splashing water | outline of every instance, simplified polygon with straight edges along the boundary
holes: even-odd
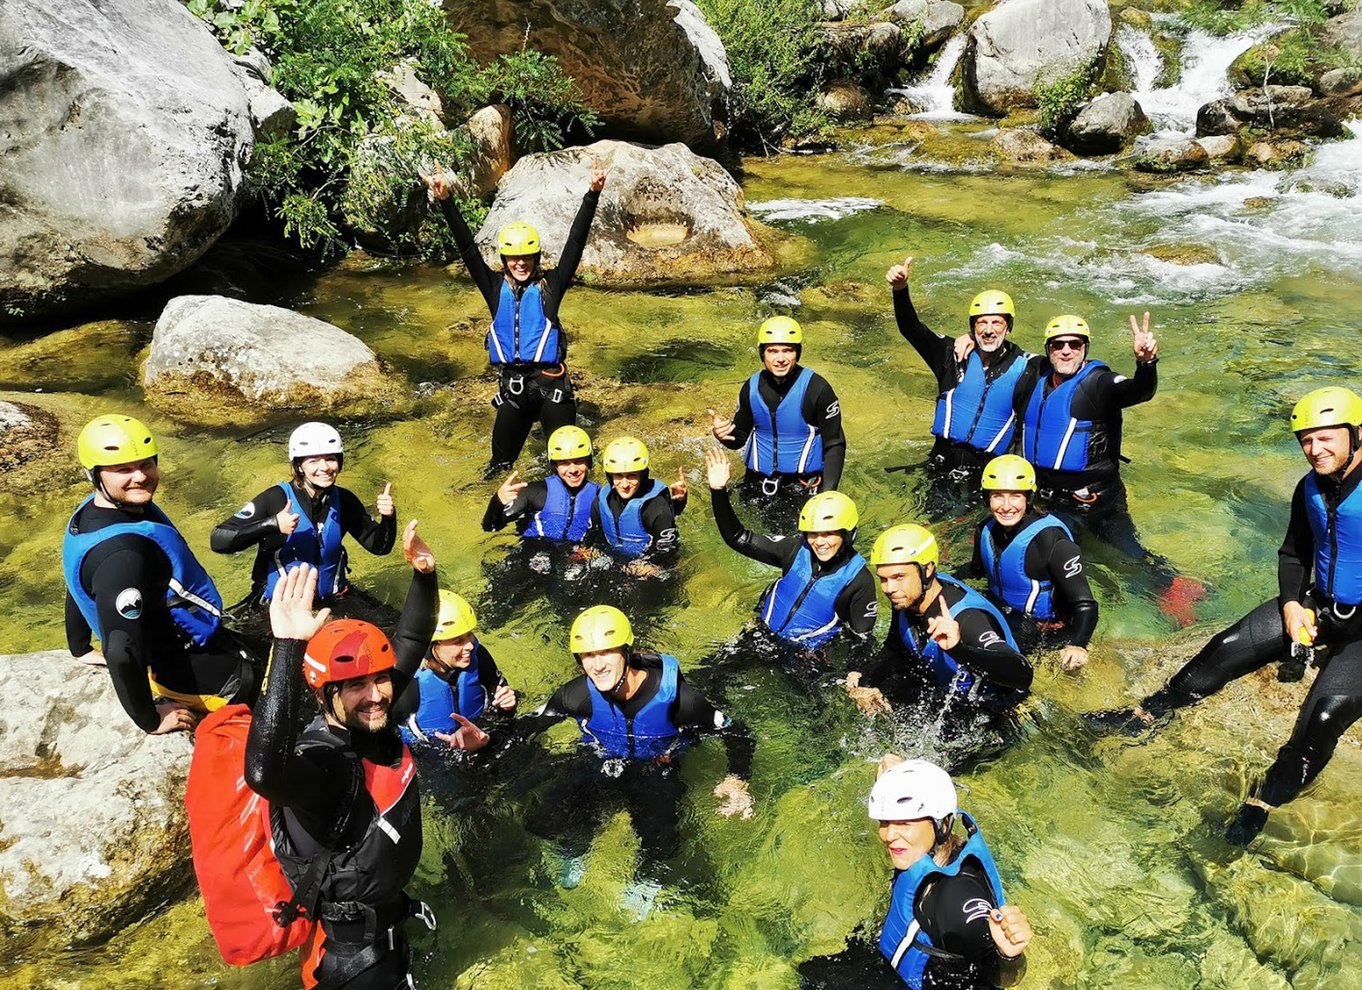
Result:
[[[881,200],[862,197],[841,197],[832,199],[812,200],[790,198],[747,203],[749,211],[765,222],[792,221],[815,222],[825,220],[839,220],[858,213],[876,209],[884,205]]]
[[[971,115],[956,111],[953,107],[955,90],[950,80],[965,48],[966,35],[962,33],[952,37],[940,51],[935,65],[918,80],[909,86],[901,88],[890,88],[888,92],[906,97],[919,111],[910,116],[916,119],[943,120],[971,120]]]
[[[1133,32],[1142,39],[1128,42],[1123,34],[1117,38],[1135,75],[1137,90],[1133,95],[1160,132],[1171,135],[1189,135],[1194,131],[1197,112],[1204,104],[1231,94],[1232,88],[1228,79],[1228,69],[1237,57],[1254,45],[1283,30],[1282,25],[1262,25],[1247,31],[1218,38],[1203,31],[1190,31],[1184,42],[1185,60],[1178,83],[1171,87],[1151,89],[1160,67],[1151,63],[1158,55],[1149,36],[1140,32]]]
[[[1132,74],[1135,93],[1150,93],[1163,67],[1163,59],[1155,46],[1152,38],[1147,32],[1139,30],[1128,25],[1122,25],[1117,35],[1117,45]]]

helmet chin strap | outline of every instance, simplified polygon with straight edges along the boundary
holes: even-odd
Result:
[[[954,813],[942,819],[932,819],[934,835],[934,845],[930,854],[934,857],[937,852],[949,841],[954,823]]]
[[[612,698],[616,696],[618,691],[627,678],[630,665],[631,655],[630,647],[624,646],[624,666],[620,677],[607,694]]]

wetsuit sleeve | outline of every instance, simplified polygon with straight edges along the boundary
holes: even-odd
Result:
[[[720,490],[711,489],[711,502],[717,526],[724,541],[732,549],[758,562],[786,569],[798,549],[798,542],[782,537],[771,537],[754,533],[743,527],[732,506],[729,490],[725,488]]]
[[[153,732],[161,725],[148,680],[149,661],[141,615],[166,592],[152,588],[155,577],[148,550],[139,551],[130,548],[115,550],[104,557],[89,578],[89,586],[96,603],[99,625],[103,633],[103,651],[118,699],[135,724],[145,732]],[[141,608],[130,617],[121,613],[115,603],[131,589],[140,597]],[[151,546],[150,540],[136,539],[141,542]]]
[[[1155,394],[1158,382],[1157,369],[1157,359],[1149,362],[1137,362],[1134,377],[1127,378],[1113,371],[1105,371],[1097,378],[1101,383],[1100,387],[1094,388],[1095,398],[1094,404],[1100,407],[1093,418],[1104,418],[1117,410],[1127,408],[1150,400]]]
[[[909,288],[905,288],[892,292],[895,319],[900,333],[918,353],[931,371],[939,377],[954,365],[953,341],[929,329],[920,319],[911,300]]]
[[[556,299],[560,300],[569,287],[580,264],[599,201],[599,193],[589,190],[584,196],[559,257],[557,265],[546,278]]]
[[[366,550],[372,554],[381,556],[389,554],[394,547],[397,530],[397,512],[385,517],[381,515],[375,521],[357,495],[345,488],[339,491],[341,523],[343,530],[354,538]]]
[[[806,394],[803,411],[806,421],[816,426],[822,438],[824,463],[821,490],[837,490],[843,470],[846,454],[846,440],[842,422],[839,400],[830,384],[820,376],[816,376],[813,385]]]
[[[750,780],[755,740],[750,730],[742,723],[729,719],[721,710],[717,709],[700,693],[682,680],[678,685],[678,693],[670,713],[673,724],[679,728],[692,729],[701,735],[719,735],[725,745],[730,773],[745,781]]]
[[[986,516],[977,526],[974,537],[972,555],[969,565],[959,571],[952,571],[958,576],[979,579],[988,577],[987,570],[982,560],[981,545],[986,527],[989,520]]]
[[[738,394],[738,399],[733,418],[733,439],[718,441],[727,448],[736,450],[740,449],[745,445],[754,426],[754,421],[750,403],[749,388],[745,381]]]
[[[514,719],[509,731],[516,738],[529,738],[545,731],[567,718],[583,718],[589,715],[589,700],[583,679],[579,677],[556,690],[544,705],[534,712]]]
[[[413,569],[411,583],[398,626],[392,639],[396,660],[396,675],[403,678],[402,683],[394,683],[394,695],[400,694],[409,679],[413,678],[430,645],[437,623],[439,602],[438,597],[439,586],[437,572],[426,574]]]
[[[950,649],[949,653],[953,659],[986,676],[1001,686],[1029,691],[1034,672],[1028,661],[1016,650],[1007,644],[1003,631],[989,613],[979,609],[969,609],[957,617],[960,627],[960,643]]]
[[[283,545],[287,538],[279,531],[276,516],[287,505],[287,498],[278,486],[272,486],[253,499],[240,511],[218,525],[210,534],[210,547],[215,552],[226,554],[235,553],[253,546],[258,546],[266,552],[271,552]]]
[[[499,299],[499,283],[501,276],[486,264],[453,196],[437,202],[454,238],[462,260],[470,276],[478,287],[491,313],[495,314]]]
[[[878,602],[874,580],[868,568],[862,568],[839,596],[835,606],[836,612],[850,634],[851,646],[847,659],[848,671],[861,670],[875,651],[873,635],[878,615]]]
[[[64,622],[68,648],[73,657],[80,657],[90,652],[92,648],[92,637],[93,633],[68,589],[65,598]]]
[[[918,911],[924,929],[930,933],[933,945],[964,958],[964,962],[933,958],[929,960],[922,986],[938,989],[977,986],[981,984],[968,977],[976,975],[991,982],[1001,961],[988,926],[988,908],[997,907],[987,881],[969,869],[954,876],[942,876],[919,901]],[[962,973],[961,969],[973,969],[975,974]]]
[[[1298,484],[1292,496],[1288,526],[1278,554],[1279,608],[1292,601],[1304,604],[1312,570],[1315,549],[1313,533],[1309,526],[1304,489],[1304,478]]]
[[[510,506],[505,506],[494,491],[491,497],[482,524],[483,530],[487,532],[499,531],[510,523],[526,515],[532,515],[542,510],[547,500],[547,484],[541,480],[529,484],[520,492]]]
[[[650,500],[644,507],[640,517],[641,524],[653,539],[644,557],[648,560],[654,562],[668,561],[674,558],[680,546],[679,533],[676,525],[675,510],[669,495],[664,494]]]
[[[1098,619],[1098,604],[1087,581],[1080,548],[1056,528],[1044,530],[1028,547],[1025,568],[1028,574],[1045,574],[1053,584],[1056,595],[1061,599],[1070,614],[1070,643],[1086,649],[1095,631]]]

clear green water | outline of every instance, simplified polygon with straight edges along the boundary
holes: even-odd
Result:
[[[1010,288],[1020,308],[1017,341],[1032,348],[1051,314],[1081,312],[1096,329],[1095,354],[1130,369],[1126,313],[1152,308],[1161,342],[1161,393],[1127,417],[1128,487],[1145,543],[1214,589],[1190,631],[1178,635],[1117,561],[1094,550],[1105,617],[1089,670],[1072,678],[1042,659],[1023,738],[1000,759],[963,777],[966,804],[984,824],[1010,890],[1036,926],[1028,987],[1353,988],[1362,951],[1362,758],[1354,730],[1315,789],[1273,818],[1261,849],[1235,854],[1219,838],[1225,821],[1285,736],[1303,689],[1253,679],[1234,685],[1142,747],[1093,746],[1075,715],[1157,686],[1178,664],[1168,644],[1193,645],[1273,592],[1275,553],[1291,488],[1304,466],[1284,423],[1293,399],[1324,381],[1356,382],[1362,309],[1362,237],[1355,222],[1358,199],[1276,191],[1277,177],[1242,176],[1151,187],[1102,170],[1008,176],[904,170],[884,147],[869,154],[747,162],[748,201],[865,197],[883,205],[839,219],[774,224],[811,242],[814,263],[769,286],[647,296],[575,288],[565,310],[588,428],[600,439],[635,431],[666,476],[682,465],[698,489],[708,405],[727,406],[757,359],[749,341],[773,291],[800,297],[808,364],[826,375],[841,395],[851,451],[845,489],[860,502],[864,534],[916,517],[925,491],[919,473],[884,471],[926,456],[932,381],[894,329],[883,271],[913,253],[915,298],[930,325],[954,329],[969,298],[986,284]],[[438,904],[441,937],[417,939],[422,985],[467,988],[795,988],[798,961],[841,949],[851,932],[878,924],[890,875],[862,810],[876,758],[885,748],[924,749],[921,727],[866,726],[834,692],[818,701],[774,671],[729,685],[731,708],[758,732],[753,822],[718,819],[710,790],[725,771],[721,748],[707,743],[685,759],[684,849],[666,865],[642,863],[627,814],[606,818],[569,889],[561,855],[522,827],[524,799],[499,778],[484,805],[451,813],[430,796],[425,857],[413,890]],[[284,299],[359,335],[414,382],[448,382],[403,422],[348,424],[345,484],[368,499],[390,478],[402,517],[419,517],[449,586],[485,599],[513,540],[477,529],[490,486],[480,479],[492,417],[477,292],[439,268],[394,270],[355,258]],[[0,379],[74,428],[106,407],[138,411],[163,438],[163,503],[203,556],[228,599],[246,591],[249,560],[207,554],[209,528],[279,476],[286,426],[249,437],[194,431],[146,410],[134,385],[136,352],[147,326],[95,334],[96,346],[24,378],[8,368],[15,351],[0,350]],[[96,949],[74,952],[12,944],[0,956],[0,982],[18,987],[294,986],[294,959],[236,971],[220,964],[194,898]],[[0,652],[62,647],[59,530],[86,488],[76,467],[65,464],[14,478],[0,503]],[[680,522],[687,553],[678,578],[635,614],[641,640],[675,653],[692,669],[740,631],[770,573],[731,554],[716,536],[702,491]],[[573,673],[562,610],[536,593],[513,619],[481,634],[531,706]],[[357,581],[396,602],[406,587],[399,559],[354,558]],[[969,520],[931,519],[953,560],[965,559]],[[1192,266],[1155,261],[1146,250],[1193,247]],[[564,726],[536,745],[566,752],[573,736]],[[1356,180],[1346,153],[1320,167]]]

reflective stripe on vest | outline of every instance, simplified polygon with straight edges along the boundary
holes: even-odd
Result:
[[[968,834],[967,841],[950,863],[943,866],[936,863],[930,854],[925,854],[906,869],[898,873],[893,882],[889,907],[879,941],[880,951],[904,982],[914,990],[922,990],[924,970],[931,956],[925,949],[935,947],[914,915],[914,905],[924,884],[942,877],[957,876],[968,862],[973,861],[981,867],[987,879],[992,897],[991,909],[1006,904],[1004,888],[993,857],[976,823],[969,814],[959,811],[959,816]]]
[[[951,687],[963,694],[968,694],[975,683],[974,675],[963,667],[933,640],[928,640],[925,646],[919,645],[906,610],[895,610],[892,631],[906,652],[925,662],[937,684]],[[1001,631],[1002,639],[1015,650],[1020,651],[1005,619],[999,610],[981,594],[947,575],[938,574],[937,578],[942,584],[958,589],[963,595],[954,606],[947,606],[951,616],[957,619],[969,610],[980,610],[989,614]]]
[[[990,520],[983,529],[979,547],[981,559],[987,571],[990,589],[994,597],[1031,617],[1042,620],[1054,619],[1057,613],[1054,605],[1053,582],[1048,577],[1038,581],[1028,576],[1025,569],[1025,559],[1028,548],[1035,538],[1046,529],[1058,528],[1072,541],[1072,533],[1062,521],[1053,515],[1046,514],[1028,525],[1014,537],[1001,553],[997,552],[994,535],[998,526],[996,520]]]
[[[453,717],[456,713],[474,723],[484,714],[488,700],[487,691],[480,681],[478,657],[480,647],[475,639],[472,659],[469,666],[459,671],[453,681],[448,681],[426,666],[422,666],[415,675],[420,697],[418,709],[401,727],[404,741],[427,740],[436,732],[450,734],[460,727]]]
[[[585,536],[590,524],[592,502],[597,496],[601,486],[594,482],[586,482],[575,492],[570,491],[556,473],[545,478],[547,490],[544,507],[534,515],[533,520],[522,535],[526,537],[542,538],[559,541],[580,542]]]
[[[606,757],[651,759],[673,750],[681,731],[671,721],[669,709],[677,697],[679,676],[679,662],[675,656],[663,654],[661,658],[662,664],[661,679],[656,693],[632,719],[627,719],[617,705],[605,699],[588,676],[586,680],[593,708],[588,719],[578,719],[582,732],[582,741],[597,747]]]
[[[171,573],[165,595],[165,603],[175,624],[198,646],[205,646],[221,623],[222,599],[212,581],[169,518],[155,504],[147,504],[141,521],[113,524],[83,535],[75,530],[76,520],[80,513],[93,499],[92,494],[82,502],[68,522],[63,540],[63,567],[67,588],[89,627],[103,643],[104,636],[99,624],[97,604],[79,578],[84,559],[95,547],[113,537],[130,534],[149,538],[164,552],[170,563]]]
[[[1305,477],[1304,488],[1306,513],[1315,543],[1314,580],[1319,590],[1344,607],[1362,605],[1362,493],[1362,486],[1356,488],[1335,508],[1330,507],[1319,486],[1317,473],[1312,471]]]
[[[518,298],[510,283],[503,278],[496,312],[486,338],[490,359],[493,364],[528,363],[556,363],[559,359],[559,329],[548,319],[543,305],[542,288],[539,282],[529,284],[521,292]]]
[[[955,387],[942,393],[938,398],[931,432],[935,435],[989,453],[1007,450],[1012,441],[1015,419],[1013,396],[1016,384],[1025,370],[1026,362],[1019,354],[1003,372],[991,381],[977,351],[972,351],[966,360],[964,376]]]
[[[767,589],[759,606],[762,620],[770,630],[785,641],[813,648],[819,647],[832,639],[840,628],[841,620],[836,611],[838,597],[866,565],[862,556],[855,554],[835,571],[814,576],[814,553],[805,543],[796,554],[788,570]]]
[[[273,554],[274,569],[267,573],[263,599],[269,601],[279,580],[302,563],[306,563],[318,570],[317,596],[323,599],[339,595],[347,589],[346,558],[343,546],[344,533],[340,516],[340,489],[333,486],[319,531],[297,497],[296,491],[291,483],[281,483],[279,487],[286,495],[288,511],[299,517],[294,531]]]
[[[755,472],[766,475],[812,473],[823,469],[823,445],[819,429],[805,420],[802,408],[813,374],[809,368],[802,368],[797,378],[780,402],[774,417],[759,391],[760,372],[751,376],[747,385],[754,426],[744,449],[744,459],[747,466]]]
[[[1081,471],[1087,468],[1089,443],[1096,422],[1088,420],[1077,420],[1072,416],[1071,405],[1081,382],[1096,371],[1108,368],[1103,362],[1094,360],[1089,362],[1072,377],[1047,392],[1044,380],[1037,381],[1026,406],[1022,426],[1022,440],[1023,456],[1034,465],[1050,470]]]
[[[650,480],[648,490],[629,499],[625,504],[617,520],[607,500],[612,489],[609,485],[600,486],[598,497],[600,523],[605,540],[614,551],[631,559],[641,557],[652,543],[652,537],[643,526],[641,516],[645,503],[666,493],[668,487],[656,480]]]

